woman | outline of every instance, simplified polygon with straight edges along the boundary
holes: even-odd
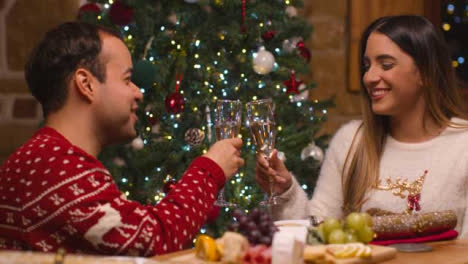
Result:
[[[360,55],[362,66],[362,121],[352,121],[342,127],[330,142],[313,197],[310,201],[275,153],[270,168],[264,158],[259,155],[257,160],[256,179],[265,191],[269,177],[275,179],[276,191],[284,201],[275,212],[275,218],[304,218],[309,215],[317,215],[323,217],[342,217],[350,212],[357,211],[402,213],[415,211],[430,212],[452,209],[456,212],[458,223],[456,229],[463,236],[468,237],[468,126],[467,115],[459,95],[453,71],[445,43],[432,24],[421,16],[393,16],[378,19],[367,28],[362,37]]]

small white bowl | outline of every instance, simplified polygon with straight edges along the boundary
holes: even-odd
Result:
[[[296,220],[284,220],[276,221],[274,222],[275,226],[280,227],[278,228],[289,226],[302,226],[309,227],[310,225],[310,221],[305,219],[298,219]]]

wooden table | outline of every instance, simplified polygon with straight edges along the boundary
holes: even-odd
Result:
[[[427,243],[425,244],[433,246],[433,251],[429,252],[413,253],[398,252],[396,258],[380,263],[385,264],[468,264],[468,240],[449,240],[451,241],[446,241]],[[166,263],[170,264],[174,263],[171,259],[179,257],[186,254],[191,251],[181,251],[152,258],[159,261],[162,263]],[[364,264],[371,263],[365,259],[361,262]],[[195,263],[208,263],[200,260],[196,260]],[[214,263],[216,262],[209,262]]]
[[[433,252],[416,253],[406,253],[398,252],[396,258],[381,263],[386,264],[464,264],[468,263],[468,240],[453,240],[440,242],[426,243],[434,248]],[[163,256],[145,259],[141,258],[122,257],[100,256],[68,255],[65,259],[64,264],[116,264],[120,263],[125,264],[143,263],[148,264],[153,264],[170,263],[170,256],[173,254],[163,255]],[[17,264],[49,264],[54,263],[54,254],[48,253],[9,251],[0,251],[0,263]],[[175,252],[175,256],[183,252]]]
[[[428,264],[464,264],[468,263],[468,240],[451,240],[450,241],[446,241],[427,243],[425,244],[430,245],[435,249],[431,252],[413,253],[408,253],[398,252],[396,258],[388,261],[384,262],[384,264]]]

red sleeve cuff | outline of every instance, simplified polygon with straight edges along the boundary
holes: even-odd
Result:
[[[224,185],[226,180],[226,178],[223,171],[219,165],[211,159],[203,156],[201,156],[197,158],[191,163],[190,167],[195,166],[208,171],[218,187],[218,189],[220,189],[225,186]]]

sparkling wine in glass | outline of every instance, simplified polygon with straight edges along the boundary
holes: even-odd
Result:
[[[263,153],[268,157],[270,157],[275,145],[275,123],[271,121],[254,121],[250,123],[250,128],[253,139],[256,146],[257,151]]]
[[[215,124],[215,132],[217,140],[229,139],[237,137],[240,131],[241,122],[242,106],[240,100],[218,100],[216,105]],[[224,188],[220,190],[217,200],[215,201],[215,205],[222,207],[237,207],[237,204],[229,202],[225,200],[224,192]]]
[[[215,127],[215,131],[217,140],[228,139],[237,137],[240,131],[240,122],[236,121],[229,121],[225,123],[216,124]]]
[[[258,153],[262,153],[270,164],[271,155],[275,147],[275,141],[276,135],[274,113],[274,104],[271,99],[262,99],[264,100],[259,100],[248,102],[246,106],[247,108],[247,117],[252,136]],[[268,199],[259,203],[262,205],[276,205],[280,202],[274,191],[274,179],[269,180],[270,195]]]

